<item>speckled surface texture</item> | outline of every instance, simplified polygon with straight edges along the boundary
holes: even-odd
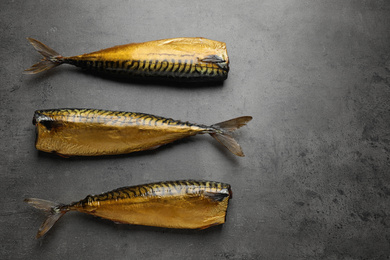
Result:
[[[390,1],[202,1],[47,1],[5,1],[0,2],[0,67],[1,99],[0,226],[0,259],[320,259],[389,259],[390,255],[390,32]],[[209,136],[192,137],[153,151],[114,157],[64,159],[55,155],[40,153],[34,147],[35,131],[31,121],[35,109],[79,107],[143,112],[200,123],[211,124],[242,115],[252,115],[254,120],[234,135],[247,155],[243,158],[235,157]],[[35,240],[34,236],[44,218],[43,214],[22,202],[25,197],[34,197],[66,203],[122,186],[188,178],[220,181],[232,184],[234,195],[229,207],[226,224],[201,231],[175,230],[117,224],[80,213],[67,213],[43,239]],[[41,59],[25,38],[36,38],[64,55],[76,55],[126,43],[185,36],[199,36],[226,42],[231,64],[229,78],[221,85],[166,84],[134,82],[97,77],[72,66],[64,65],[39,75],[23,75],[22,71]]]

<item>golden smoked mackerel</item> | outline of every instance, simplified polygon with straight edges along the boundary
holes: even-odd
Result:
[[[139,151],[154,149],[162,145],[190,136],[198,134],[209,134],[216,139],[236,155],[240,156],[244,156],[241,147],[233,138],[231,132],[244,125],[253,118],[249,116],[240,117],[209,126],[180,121],[169,118],[160,117],[148,114],[91,109],[56,109],[54,110],[37,110],[34,115],[33,122],[37,129],[36,149],[46,152],[52,152],[64,157],[75,156],[94,156],[124,154]]]
[[[76,56],[64,57],[44,44],[32,38],[27,38],[37,51],[43,55],[43,59],[24,72],[28,74],[35,74],[52,68],[65,63],[73,65],[89,70],[100,72],[105,72],[125,74],[132,77],[157,77],[197,81],[218,80],[226,80],[229,69],[229,61],[225,43],[198,37],[199,38],[175,38],[123,45],[113,47],[94,52]]]
[[[225,223],[228,204],[230,198],[232,197],[231,186],[228,184],[210,181],[202,181],[186,180],[184,181],[172,181],[155,183],[121,188],[98,195],[88,195],[85,199],[65,205],[34,198],[25,199],[26,202],[37,208],[45,211],[49,214],[47,218],[40,227],[36,237],[39,238],[49,231],[59,218],[69,211],[77,211],[89,214],[121,223],[169,228],[184,229],[204,229],[215,225],[219,225]]]

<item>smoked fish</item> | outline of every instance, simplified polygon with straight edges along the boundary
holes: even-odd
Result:
[[[184,180],[182,181],[168,181],[121,188],[98,195],[88,195],[85,199],[65,205],[45,200],[33,198],[28,198],[24,200],[36,208],[46,211],[49,215],[39,229],[36,238],[39,238],[49,231],[54,224],[68,211],[77,211],[89,214],[121,223],[179,229],[204,229],[215,225],[219,225],[225,223],[228,204],[229,200],[232,196],[231,185],[212,181],[204,181]]]
[[[75,156],[92,156],[126,154],[133,152],[154,149],[162,145],[190,136],[198,134],[209,134],[217,140],[233,153],[238,156],[244,156],[240,146],[231,135],[231,132],[245,125],[253,118],[249,116],[245,116],[236,118],[209,126],[180,121],[172,119],[142,113],[138,113],[91,109],[57,109],[53,110],[36,110],[32,121],[37,130],[36,147],[39,151],[52,152],[64,157]]]
[[[37,40],[31,38],[27,38],[36,50],[43,55],[43,59],[30,68],[25,70],[25,74],[34,74],[48,70],[64,63],[74,65],[89,70],[99,72],[124,74],[133,77],[152,77],[167,78],[175,80],[204,81],[221,81],[227,79],[229,68],[229,61],[225,43],[199,37],[195,38],[176,38],[159,40],[140,43],[134,43],[123,45],[113,47],[90,53],[75,56],[65,57],[55,51]]]

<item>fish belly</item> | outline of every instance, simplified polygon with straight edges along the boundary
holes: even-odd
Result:
[[[188,229],[200,229],[225,223],[226,212],[229,198],[226,198],[222,201],[214,201],[201,196],[191,197],[188,198],[184,197],[171,199],[163,198],[144,199],[123,201],[124,202],[116,201],[103,203],[91,212],[83,212],[122,223],[169,228]]]
[[[184,131],[176,131],[173,129],[161,129],[157,128],[151,129],[144,129],[137,126],[128,126],[124,127],[106,126],[90,124],[67,124],[57,128],[49,130],[38,123],[37,132],[36,149],[46,152],[54,152],[61,155],[68,156],[89,156],[110,155],[123,154],[151,149],[155,148],[161,145],[169,143],[187,136],[194,135],[195,133]]]

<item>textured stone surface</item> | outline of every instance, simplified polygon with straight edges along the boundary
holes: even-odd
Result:
[[[1,259],[123,259],[138,258],[275,259],[387,259],[390,255],[390,149],[390,1],[185,1],[47,1],[5,1],[0,1],[0,32],[1,134],[0,191]],[[145,112],[195,122],[210,124],[243,115],[252,115],[254,120],[235,134],[246,155],[245,159],[235,157],[208,136],[193,137],[153,151],[116,157],[64,159],[56,156],[37,152],[34,147],[34,128],[31,123],[34,110],[63,107],[83,107]],[[23,203],[24,197],[34,197],[66,203],[119,187],[163,180],[173,180],[186,178],[215,180],[231,183],[234,193],[225,225],[201,231],[183,231],[115,224],[108,221],[77,213],[69,213],[41,240],[33,239],[45,215]],[[64,65],[40,75],[22,75],[22,71],[41,59],[25,38],[32,37],[45,43],[63,55],[75,55],[121,44],[181,36],[201,36],[226,42],[231,63],[229,78],[221,85],[162,84],[118,81],[87,74],[74,67]]]

